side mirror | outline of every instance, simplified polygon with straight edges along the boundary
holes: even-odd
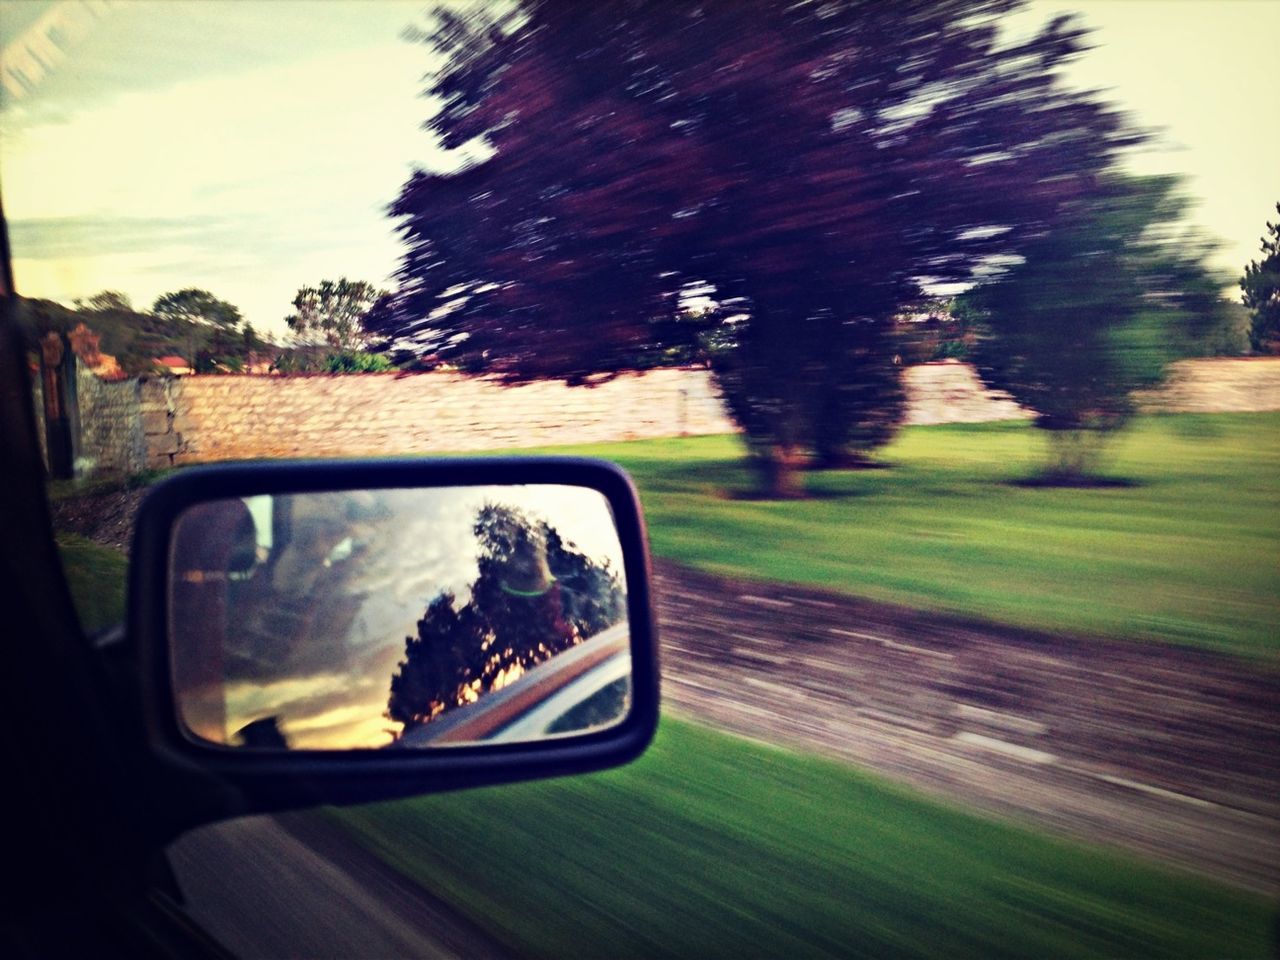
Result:
[[[634,488],[622,470],[605,462],[570,458],[324,461],[211,466],[184,470],[156,486],[140,508],[130,568],[128,631],[139,657],[146,731],[152,754],[164,767],[217,780],[239,813],[323,803],[357,802],[603,768],[637,757],[652,738],[658,715],[658,677],[644,525]]]

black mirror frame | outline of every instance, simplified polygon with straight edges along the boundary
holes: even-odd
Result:
[[[185,468],[155,485],[139,509],[130,559],[126,634],[137,658],[144,725],[150,754],[164,770],[193,787],[205,782],[198,822],[233,815],[329,804],[359,803],[432,792],[592,771],[628,762],[646,749],[657,726],[659,698],[656,621],[652,610],[650,561],[640,500],[630,479],[617,465],[594,459],[540,456],[439,459],[390,459],[279,461],[222,464]],[[167,637],[169,540],[176,518],[191,505],[209,500],[263,494],[477,485],[561,484],[594,489],[606,497],[615,519],[624,560],[631,639],[633,703],[627,718],[610,728],[547,741],[454,747],[440,751],[391,751],[377,749],[266,754],[199,745],[183,733],[174,702]],[[222,798],[208,809],[212,795]]]

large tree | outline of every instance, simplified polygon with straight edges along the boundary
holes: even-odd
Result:
[[[1056,221],[1024,248],[1022,261],[962,297],[962,311],[979,332],[972,356],[984,381],[1035,412],[1035,422],[1050,440],[1051,460],[1044,479],[1068,483],[1088,482],[1105,438],[1135,412],[1135,393],[1160,383],[1170,362],[1194,348],[1196,340],[1220,318],[1222,282],[1203,264],[1210,247],[1189,237],[1181,222],[1184,205],[1176,177],[1111,177],[1104,179],[1094,193],[1063,206]]]
[[[1250,341],[1254,350],[1264,352],[1280,349],[1280,218],[1275,223],[1267,222],[1267,235],[1261,239],[1262,260],[1250,262],[1240,282],[1245,306],[1252,311]],[[1280,215],[1280,202],[1275,208]]]
[[[407,246],[394,308],[382,318],[381,329],[406,345],[515,380],[551,376],[578,381],[643,365],[644,357],[702,333],[695,324],[677,322],[694,290],[718,303],[709,320],[734,318],[733,349],[716,356],[719,381],[776,493],[796,492],[794,469],[816,453],[831,461],[862,452],[891,436],[902,397],[887,335],[895,315],[930,283],[963,279],[994,254],[1014,252],[1066,202],[1089,191],[1119,148],[1137,137],[1091,95],[1068,92],[1055,81],[1055,69],[1082,48],[1082,33],[1062,18],[1030,38],[1005,43],[997,21],[1017,0],[754,4],[723,0],[674,7],[656,0],[608,0],[587,5],[535,1],[498,20],[442,14],[426,37],[445,63],[428,90],[443,106],[429,122],[447,148],[470,148],[473,160],[456,173],[414,173],[393,208]]]

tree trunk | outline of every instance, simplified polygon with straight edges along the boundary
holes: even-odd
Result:
[[[792,445],[773,444],[757,460],[761,484],[761,495],[770,499],[801,499],[807,496],[804,477],[805,458],[802,451]]]
[[[1077,429],[1048,431],[1050,459],[1046,474],[1066,482],[1080,482],[1096,474],[1100,463],[1104,436],[1103,430]]]

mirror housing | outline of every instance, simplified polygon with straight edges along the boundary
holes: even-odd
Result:
[[[201,822],[227,816],[324,804],[358,803],[468,787],[592,771],[627,762],[642,753],[655,732],[659,702],[656,625],[652,610],[649,559],[643,517],[634,486],[622,469],[603,461],[560,457],[496,458],[297,461],[213,465],[183,469],[154,486],[140,506],[131,553],[126,636],[136,658],[143,725],[149,754],[170,780],[187,782],[179,794],[201,794],[200,810],[186,819]],[[492,728],[493,720],[465,722],[444,714],[455,733],[417,737],[433,749],[389,749],[383,748],[274,750],[240,749],[193,736],[179,708],[171,627],[174,602],[175,540],[180,522],[217,501],[310,494],[373,493],[396,497],[410,491],[532,485],[581,488],[605,503],[615,526],[625,589],[625,622],[600,634],[593,645],[611,645],[613,674],[630,646],[630,706],[616,723],[549,737],[506,736],[488,740],[456,731]],[[532,669],[571,678],[587,669],[571,667],[575,657],[582,662],[592,651],[572,649],[562,655],[567,671],[552,661]],[[486,711],[491,717],[516,710],[519,682],[488,695],[501,709]],[[240,555],[226,569],[239,578],[253,561]]]

